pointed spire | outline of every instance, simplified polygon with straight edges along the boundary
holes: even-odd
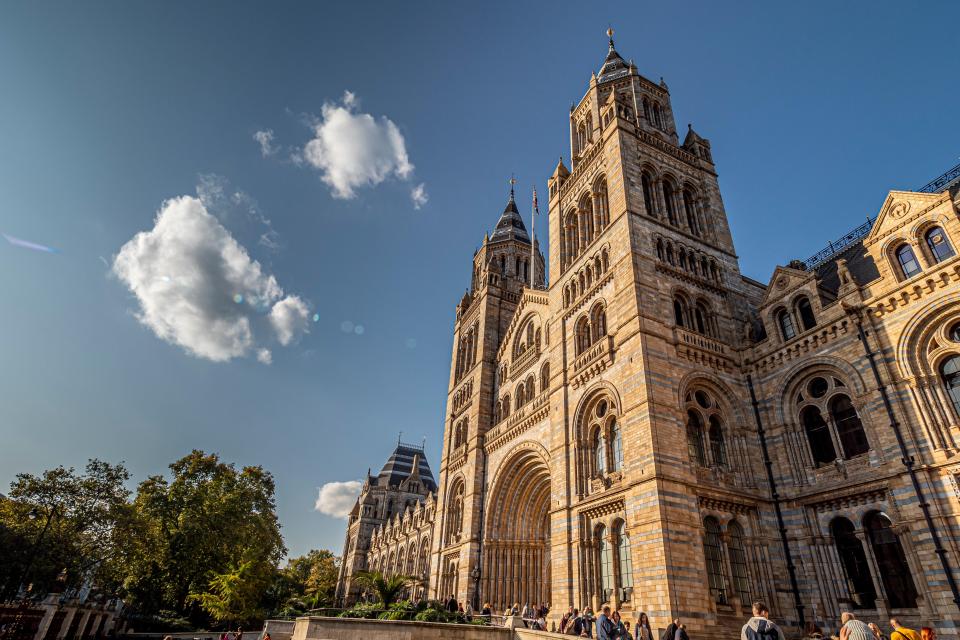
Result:
[[[610,26],[607,31],[609,42],[608,53],[601,68],[597,74],[598,82],[601,83],[621,77],[629,73],[629,68],[626,62],[615,49],[613,37],[613,30]]]
[[[612,26],[608,25],[607,33],[609,40],[609,50],[614,52],[614,41],[613,37],[614,33]]]
[[[508,202],[498,222],[489,241],[497,241],[513,239],[523,242],[530,242],[529,236],[519,213],[516,203],[514,186],[517,182],[515,177],[511,176],[510,183],[510,193]]]

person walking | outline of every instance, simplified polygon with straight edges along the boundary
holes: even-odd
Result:
[[[936,633],[933,628],[924,626],[925,627],[921,627],[920,634],[922,640],[936,640]]]
[[[669,624],[664,632],[661,637],[661,640],[675,640],[676,632],[680,624],[680,619],[676,618]]]
[[[741,640],[785,640],[783,632],[776,624],[769,620],[769,611],[767,606],[761,601],[757,601],[752,604],[752,616],[742,628],[741,633]]]
[[[456,613],[458,610],[458,603],[454,595],[450,595],[450,596],[446,604],[446,610],[450,613]]]
[[[873,633],[863,621],[857,619],[853,613],[849,612],[843,612],[841,616],[841,623],[840,640],[873,640]]]
[[[616,609],[612,615],[611,621],[613,626],[611,637],[617,640],[627,640],[631,637],[627,627],[622,620],[620,612]]]
[[[890,636],[890,640],[921,640],[920,634],[915,630],[906,627],[901,624],[898,618],[894,617],[889,620],[892,631]]]
[[[596,621],[596,640],[614,640],[612,633],[613,631],[613,625],[610,618],[611,611],[609,605],[604,605]]]
[[[654,640],[653,635],[648,616],[645,612],[641,612],[634,630],[636,640]]]
[[[685,623],[679,624],[675,633],[675,640],[689,640],[689,637],[687,633]]]
[[[877,624],[872,622],[867,624],[869,628],[873,634],[875,640],[887,640],[886,636],[884,636],[881,630]]]

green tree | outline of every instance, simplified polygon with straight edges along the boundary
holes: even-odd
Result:
[[[271,591],[274,609],[287,614],[301,613],[307,610],[332,605],[339,571],[339,558],[327,550],[312,550],[305,555],[289,559],[286,567],[277,572],[276,579]]]
[[[420,579],[412,576],[398,575],[387,576],[379,572],[360,572],[356,576],[357,583],[365,586],[372,590],[380,604],[386,607],[397,601],[405,590],[420,584]]]
[[[195,451],[170,465],[172,479],[154,475],[140,484],[133,504],[143,529],[136,540],[132,541],[126,569],[125,587],[130,600],[143,613],[152,614],[164,610],[174,611],[201,626],[211,619],[225,620],[233,616],[246,617],[255,607],[249,603],[254,593],[265,594],[273,581],[277,566],[285,551],[275,510],[274,481],[270,473],[258,466],[245,467],[238,471],[233,465],[221,462],[217,455]],[[241,592],[232,588],[239,571],[244,576]]]
[[[130,493],[124,485],[130,476],[122,464],[114,465],[93,458],[86,466],[84,473],[78,474],[74,468],[57,467],[40,475],[19,474],[11,484],[9,498],[0,501],[0,544],[4,549],[0,564],[0,596],[15,593],[22,578],[38,593],[80,586],[89,582],[111,591],[118,587],[124,545],[133,525],[134,515],[128,501]]]

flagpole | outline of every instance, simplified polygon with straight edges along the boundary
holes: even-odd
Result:
[[[534,201],[531,214],[531,253],[530,286],[531,290],[535,290],[536,257],[536,247],[535,224],[538,204],[537,206],[536,190],[534,185],[533,190]]]

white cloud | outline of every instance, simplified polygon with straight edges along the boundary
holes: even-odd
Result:
[[[306,303],[297,296],[288,296],[273,305],[269,317],[271,323],[277,335],[278,341],[285,346],[291,343],[299,334],[307,332],[309,309]]]
[[[261,348],[257,350],[257,360],[263,364],[267,365],[272,364],[272,354],[269,349]]]
[[[411,190],[411,199],[415,209],[419,210],[429,201],[429,197],[426,191],[424,183],[420,183]]]
[[[273,275],[267,274],[197,197],[183,196],[165,201],[156,216],[153,229],[138,233],[122,247],[113,262],[113,272],[134,294],[139,304],[137,318],[160,338],[183,348],[192,355],[218,362],[246,356],[255,352],[260,361],[267,359],[255,329],[268,336],[273,329],[282,344],[287,344],[305,327],[291,320],[280,331],[262,315],[277,305],[291,306],[290,300],[297,300],[296,308],[305,304],[296,296],[286,296]]]
[[[274,133],[272,129],[268,129],[264,130],[259,130],[254,133],[253,138],[259,144],[261,153],[263,157],[268,157],[274,155],[279,151],[279,147],[274,144]]]
[[[353,507],[362,487],[360,481],[347,481],[345,482],[329,482],[320,487],[314,510],[338,518],[346,518]]]
[[[404,138],[395,124],[385,116],[377,120],[369,114],[356,112],[358,102],[355,94],[346,91],[340,104],[330,102],[323,105],[321,117],[313,123],[314,136],[299,153],[293,153],[292,158],[296,163],[298,158],[320,171],[322,180],[332,188],[334,197],[344,199],[355,198],[357,188],[375,186],[392,176],[405,180],[411,176],[414,168],[408,158]]]
[[[258,244],[273,252],[279,251],[281,247],[280,236],[273,228],[272,221],[260,211],[257,201],[242,190],[232,190],[229,181],[224,177],[214,174],[200,174],[196,190],[198,197],[208,212],[224,222],[230,222],[235,228],[241,220],[253,226],[259,235]]]

